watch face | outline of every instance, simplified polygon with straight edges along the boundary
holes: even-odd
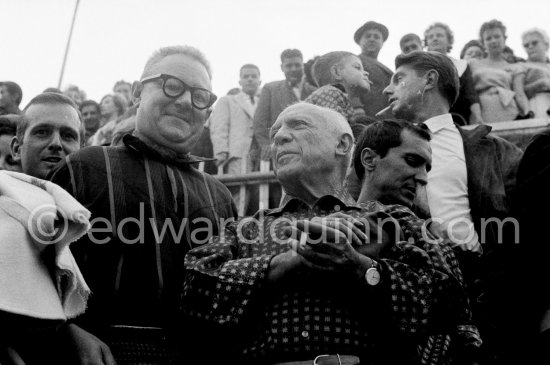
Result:
[[[369,285],[377,285],[380,281],[380,275],[379,271],[375,268],[369,268],[366,273],[365,276],[366,280]]]

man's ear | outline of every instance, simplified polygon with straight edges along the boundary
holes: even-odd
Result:
[[[13,160],[20,163],[21,161],[21,144],[20,144],[18,139],[17,136],[14,136],[11,141],[11,146],[10,144],[11,149],[11,153]]]
[[[368,147],[365,147],[361,152],[361,162],[366,171],[372,172],[375,169],[379,159],[379,155],[372,149]]]
[[[209,119],[211,114],[213,110],[213,107],[209,107],[206,111],[206,117],[205,121]]]
[[[132,85],[132,100],[134,104],[138,104],[140,102],[141,98],[141,93],[143,89],[143,84],[139,81],[134,81]]]
[[[351,151],[353,147],[353,138],[350,134],[346,133],[339,138],[338,144],[336,148],[336,154],[339,155],[347,155],[345,154],[351,153]]]
[[[437,89],[438,82],[439,78],[439,74],[436,70],[432,69],[425,74],[426,81],[426,85],[424,89],[424,90]]]

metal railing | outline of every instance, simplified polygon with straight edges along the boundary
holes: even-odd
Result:
[[[239,193],[241,198],[237,207],[239,216],[244,216],[246,209],[244,196],[249,193],[245,187],[253,185],[259,185],[259,205],[260,209],[268,207],[269,197],[269,183],[278,183],[273,171],[269,169],[269,162],[265,161],[261,161],[259,172],[246,172],[244,163],[242,173],[238,175],[232,174],[223,174],[223,167],[218,167],[218,174],[214,176],[228,187],[239,186]],[[545,130],[550,129],[550,118],[538,118],[515,121],[509,121],[487,124],[492,126],[491,134],[504,138],[524,149],[533,136]],[[204,171],[204,162],[199,163],[199,170]],[[477,127],[473,125],[464,127],[470,129]]]

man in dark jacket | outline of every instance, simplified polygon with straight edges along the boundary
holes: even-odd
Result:
[[[505,296],[508,270],[513,267],[512,243],[517,243],[518,223],[510,217],[511,192],[515,184],[516,171],[523,152],[512,144],[500,138],[489,135],[491,127],[483,125],[469,131],[454,125],[449,109],[457,99],[459,87],[458,74],[451,60],[440,53],[415,51],[409,54],[396,56],[396,72],[384,92],[388,96],[392,111],[396,117],[421,124],[432,133],[431,145],[433,156],[432,170],[428,173],[428,183],[422,195],[426,199],[417,199],[417,203],[432,220],[432,229],[453,243],[467,282],[470,286],[470,296],[473,301],[472,306],[490,357],[494,357],[496,348],[510,348],[504,341],[514,339],[506,336],[507,301]]]
[[[281,112],[289,105],[299,101],[304,100],[316,89],[305,81],[303,59],[302,53],[296,49],[287,49],[282,52],[281,57],[281,69],[285,76],[285,80],[270,82],[263,87],[254,117],[254,137],[261,151],[261,159],[265,161],[270,161],[270,145],[269,132],[271,127]]]
[[[304,72],[303,56],[300,50],[294,49],[286,49],[281,54],[281,69],[285,76],[285,80],[271,82],[264,85],[258,103],[254,116],[253,125],[254,134],[251,149],[252,162],[254,170],[259,170],[263,171],[268,169],[272,170],[274,168],[269,164],[270,158],[270,144],[269,131],[279,115],[286,107],[299,101],[305,100],[316,88],[305,81]],[[276,184],[271,184],[269,191],[269,207],[277,207],[281,198],[281,188]]]
[[[84,316],[67,326],[66,330],[81,363],[113,364],[113,358],[122,363],[130,357],[136,363],[163,364],[174,361],[187,351],[188,343],[175,338],[190,332],[189,328],[178,321],[180,289],[183,283],[183,258],[190,248],[204,243],[223,226],[225,220],[234,217],[236,212],[228,189],[214,178],[195,169],[192,165],[199,160],[188,153],[199,138],[216,97],[211,91],[211,73],[209,65],[202,53],[193,47],[175,46],[160,49],[147,62],[139,82],[135,83],[134,98],[139,100],[134,135],[124,135],[121,145],[110,147],[89,147],[69,156],[56,167],[49,178],[63,187],[91,212],[95,219],[90,234],[80,240],[74,254],[91,289],[94,293]]]
[[[364,70],[368,72],[369,78],[372,82],[370,91],[363,92],[359,100],[352,100],[352,104],[355,108],[358,102],[362,106],[367,116],[374,117],[388,105],[387,100],[383,93],[383,89],[387,86],[393,73],[388,67],[378,61],[378,55],[389,35],[387,27],[382,24],[372,21],[368,21],[355,32],[354,37],[355,42],[361,47],[361,53],[358,55],[362,62]]]

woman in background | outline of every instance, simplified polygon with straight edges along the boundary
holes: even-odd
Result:
[[[454,41],[454,35],[448,25],[440,22],[436,22],[430,26],[424,33],[424,42],[427,50],[441,53],[448,56],[454,64],[458,73],[460,84],[460,88],[458,98],[450,110],[450,114],[457,114],[462,117],[455,121],[462,125],[467,124],[483,124],[479,99],[473,84],[472,74],[467,61],[453,58],[448,54],[452,48]]]
[[[522,34],[522,43],[528,56],[527,62],[522,65],[526,71],[521,76],[519,81],[523,86],[526,96],[528,97],[530,109],[533,111],[536,118],[548,118],[550,105],[550,65],[548,57],[549,42],[549,38],[545,30],[534,28],[527,31]]]
[[[482,44],[477,40],[471,40],[465,44],[461,51],[460,55],[460,59],[468,61],[474,59],[480,60],[485,58],[484,48]]]
[[[90,145],[96,146],[101,145],[109,145],[111,142],[114,130],[118,123],[127,117],[123,117],[127,110],[127,103],[123,96],[116,94],[108,94],[103,97],[100,102],[101,114],[105,122],[105,124],[90,138]]]
[[[101,99],[100,106],[101,110],[101,114],[105,121],[105,124],[116,120],[126,112],[127,106],[126,102],[123,97],[118,94],[107,94]]]
[[[523,68],[517,64],[510,64],[505,60],[503,52],[505,47],[506,35],[506,27],[499,20],[492,20],[482,24],[479,35],[488,56],[481,60],[472,60],[470,64],[475,87],[479,97],[483,122],[498,122],[519,119],[529,111],[528,101],[522,89],[518,87],[518,76],[523,72]]]

